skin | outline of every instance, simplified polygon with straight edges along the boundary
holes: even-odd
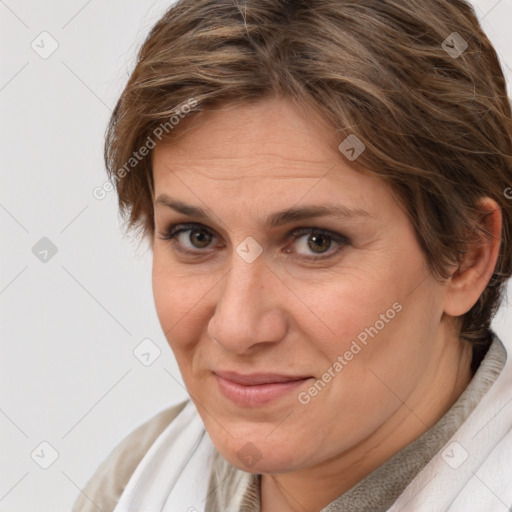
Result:
[[[313,111],[299,110],[282,97],[205,113],[183,120],[178,139],[155,147],[153,157],[156,233],[153,242],[153,289],[157,313],[163,330],[177,360],[184,382],[218,451],[227,461],[245,471],[262,474],[262,512],[316,511],[327,505],[436,423],[470,383],[471,349],[458,338],[454,318],[468,311],[482,293],[493,272],[498,254],[502,215],[494,200],[482,199],[482,210],[490,212],[486,226],[497,238],[475,244],[461,267],[453,267],[451,278],[441,283],[431,275],[411,224],[385,183],[342,157],[337,146],[343,139]],[[221,395],[213,369],[233,370],[242,373],[270,372],[312,376],[305,384],[274,401],[259,407],[240,407]],[[307,405],[299,402],[297,393],[305,391],[331,367],[364,329],[370,327],[397,302],[402,308]],[[272,228],[264,222],[269,214],[292,207],[330,203],[365,210],[368,215],[312,217]],[[163,195],[206,210],[211,219],[202,219],[179,213],[157,199]],[[310,234],[290,235],[300,228],[320,228],[346,236],[345,243],[321,238],[319,248]],[[251,264],[241,258],[235,249],[250,235],[264,250]],[[170,240],[162,239],[171,224],[199,222],[200,246],[191,229]],[[236,454],[250,441],[262,456],[252,467],[245,466]],[[311,261],[306,258],[329,253],[328,259]],[[179,248],[193,250],[194,256],[181,253]]]

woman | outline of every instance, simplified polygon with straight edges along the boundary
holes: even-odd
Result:
[[[512,372],[505,348],[489,327],[511,270],[511,208],[505,192],[512,182],[512,113],[499,60],[470,6],[463,0],[362,0],[271,0],[184,0],[169,9],[152,30],[139,53],[138,63],[113,113],[106,139],[106,164],[128,222],[149,240],[153,253],[153,291],[160,323],[176,359],[191,399],[159,414],[128,436],[102,464],[74,505],[74,512],[293,511],[509,511],[512,506]]]

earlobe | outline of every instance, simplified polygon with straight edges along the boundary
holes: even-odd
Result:
[[[462,262],[452,275],[449,281],[445,303],[445,314],[455,317],[461,316],[471,309],[485,289],[494,272],[498,258],[501,241],[502,213],[498,204],[492,198],[486,197],[479,201],[478,206],[482,213],[480,222],[481,230],[475,230],[474,239],[468,242],[468,249]]]

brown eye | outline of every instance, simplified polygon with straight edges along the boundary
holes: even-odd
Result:
[[[160,233],[160,238],[165,241],[170,241],[174,245],[176,249],[182,252],[192,254],[195,250],[197,254],[207,252],[202,249],[208,248],[216,240],[216,236],[207,228],[200,225],[188,224],[175,224],[168,227],[164,232]]]
[[[198,229],[189,230],[189,234],[188,238],[193,247],[202,249],[206,247],[210,244],[213,237],[209,232],[203,229],[197,228]],[[187,231],[182,232],[187,234]]]
[[[332,242],[329,236],[322,234],[311,234],[308,238],[308,243],[307,241],[308,246],[313,252],[318,253],[322,253],[326,251],[330,248]]]
[[[318,259],[325,259],[335,255],[350,243],[349,239],[344,235],[319,228],[299,228],[292,233],[294,239],[295,253],[301,256],[305,259],[317,260]]]

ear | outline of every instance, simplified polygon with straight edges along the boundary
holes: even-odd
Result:
[[[493,199],[486,197],[479,200],[477,206],[481,212],[480,221],[480,226],[487,234],[475,232],[472,239],[468,241],[468,249],[463,261],[453,273],[447,285],[445,300],[445,314],[455,317],[461,316],[471,309],[485,289],[494,272],[498,258],[501,240],[502,214],[500,207]]]

